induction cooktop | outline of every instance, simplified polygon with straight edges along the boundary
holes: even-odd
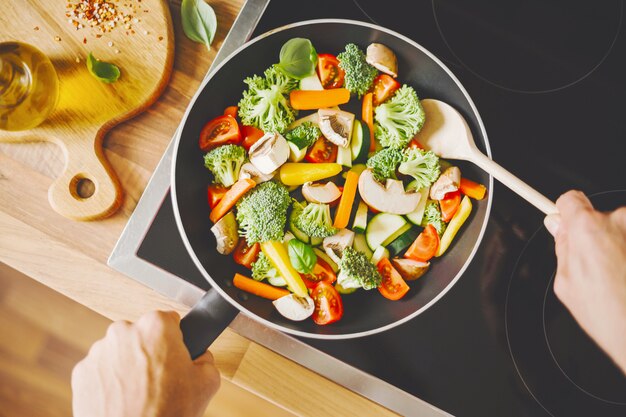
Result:
[[[552,287],[556,265],[553,246],[537,210],[499,184],[495,184],[491,214],[482,244],[462,278],[437,304],[409,322],[380,334],[356,339],[332,341],[295,338],[301,348],[290,357],[404,415],[424,415],[436,409],[423,406],[422,400],[441,410],[458,416],[626,416],[626,378],[583,331],[553,294]],[[626,204],[625,146],[626,42],[623,25],[624,1],[587,2],[583,1],[485,1],[440,0],[412,2],[367,0],[299,2],[272,0],[267,4],[250,0],[246,27],[254,36],[296,21],[331,17],[373,22],[411,38],[441,59],[463,84],[479,110],[489,136],[493,159],[552,200],[569,189],[579,189],[592,196],[592,202],[605,211]],[[168,272],[146,283],[154,288],[191,305],[209,286],[188,256],[177,231],[168,190],[170,146],[110,259],[111,265],[137,278],[155,271]],[[341,372],[358,372],[370,384],[366,390]],[[253,324],[234,321],[233,328],[241,332]],[[331,362],[348,367],[333,373]],[[315,352],[315,356],[301,355],[302,351]],[[237,36],[248,38],[243,29]]]

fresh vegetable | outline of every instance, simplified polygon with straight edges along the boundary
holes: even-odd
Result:
[[[337,156],[338,148],[335,144],[331,142],[323,136],[320,136],[314,143],[305,156],[305,160],[312,163],[327,163],[335,161]],[[341,166],[340,164],[337,165]]]
[[[448,248],[459,230],[471,213],[472,208],[472,204],[468,196],[464,196],[460,204],[459,208],[441,237],[441,242],[435,256],[439,257],[439,256],[443,255]]]
[[[417,191],[420,195],[420,200],[415,210],[410,213],[406,215],[407,219],[412,223],[419,226],[423,224],[422,223],[423,217],[426,205],[428,201],[429,189],[427,188],[422,188]],[[407,190],[411,190],[414,189],[415,180],[407,185]]]
[[[232,117],[235,118],[237,117],[238,110],[238,106],[229,106],[224,109],[223,115],[227,115]]]
[[[370,143],[369,152],[374,152],[376,148],[375,131],[374,117],[373,108],[373,93],[368,93],[364,95],[362,103],[362,119],[368,128],[370,136]]]
[[[183,30],[186,36],[194,42],[203,43],[209,50],[217,29],[217,20],[216,15],[212,7],[203,0],[183,0],[181,3],[181,18]]]
[[[240,234],[245,237],[249,245],[259,242],[282,239],[286,222],[287,211],[291,203],[291,199],[288,191],[283,185],[273,181],[269,181],[259,185],[243,197],[237,204],[237,220],[239,224]]]
[[[406,252],[404,256],[415,260],[425,262],[431,259],[436,253],[440,243],[439,236],[436,229],[432,224],[428,224],[409,248]]]
[[[334,55],[328,54],[318,54],[318,59],[317,72],[322,85],[326,89],[339,88],[343,86],[344,82],[345,72],[340,68],[338,59]]]
[[[432,185],[430,189],[430,198],[434,200],[442,200],[446,194],[457,191],[460,185],[461,173],[459,168],[454,166],[453,166],[447,168]]]
[[[338,55],[339,67],[345,72],[344,87],[356,94],[360,98],[371,88],[374,78],[378,75],[378,70],[374,67],[366,62],[366,57],[362,50],[355,44],[351,43],[346,45],[345,50]]]
[[[227,255],[231,253],[235,248],[239,240],[239,236],[237,230],[237,223],[234,215],[232,211],[225,215],[211,227],[211,230],[215,236],[216,240],[216,249],[220,254]]]
[[[354,238],[353,247],[356,250],[363,253],[367,256],[368,259],[372,259],[371,258],[373,254],[372,250],[370,249],[368,245],[364,234],[355,234]]]
[[[305,274],[311,273],[317,261],[317,257],[310,246],[296,239],[291,239],[288,244],[288,251],[291,264],[298,272]]]
[[[325,252],[318,248],[313,249],[316,254],[318,258],[318,260],[321,259],[325,261],[330,267],[334,273],[338,273],[338,266]]]
[[[406,281],[410,281],[418,279],[428,271],[430,264],[429,262],[423,262],[408,258],[392,258],[391,261],[393,265],[403,278]]]
[[[397,77],[398,69],[397,59],[395,53],[388,47],[379,43],[371,43],[366,50],[366,61],[373,66],[382,72],[390,75],[395,78]]]
[[[401,299],[408,292],[410,288],[406,283],[402,277],[387,258],[383,258],[377,263],[377,268],[382,278],[382,282],[378,288],[380,293],[387,299],[395,301]]]
[[[352,136],[350,143],[351,156],[354,163],[358,164],[366,162],[369,150],[370,138],[369,128],[366,123],[362,123],[358,120],[355,120],[353,125]]]
[[[257,242],[249,246],[245,239],[240,239],[235,250],[233,254],[233,258],[236,263],[250,269],[257,259],[259,255],[260,250],[260,246]]]
[[[338,146],[343,147],[347,147],[352,134],[353,124],[355,119],[355,115],[351,113],[339,110],[331,109],[318,109],[319,125],[321,131],[326,138]],[[338,91],[336,90],[327,90],[330,91]]]
[[[374,79],[373,94],[373,106],[376,107],[380,104],[386,101],[400,88],[400,84],[393,78],[387,74],[380,74]]]
[[[334,234],[338,231],[332,226],[330,211],[328,204],[311,203],[306,206],[295,220],[294,222],[297,228],[299,229],[309,236],[323,238]]]
[[[336,263],[340,263],[345,249],[352,246],[355,238],[355,234],[353,231],[346,229],[340,229],[338,232],[331,236],[325,237],[323,240],[323,247],[327,255]]]
[[[228,144],[237,144],[241,142],[242,136],[237,122],[235,118],[229,115],[222,115],[213,119],[206,124],[201,131],[199,139],[199,146],[201,150],[207,152],[216,147]]]
[[[349,140],[348,143],[345,147],[339,146],[338,149],[337,157],[336,162],[341,165],[347,167],[351,167],[352,165],[352,159]]]
[[[272,286],[244,276],[238,273],[236,273],[233,280],[233,285],[239,289],[270,300],[276,300],[290,294],[288,290]]]
[[[357,233],[365,233],[366,228],[367,224],[368,212],[368,206],[363,201],[359,201],[359,204],[355,216],[353,223],[352,230]]]
[[[210,184],[207,189],[207,194],[209,206],[212,210],[216,206],[223,197],[228,190],[229,189],[219,184]]]
[[[205,167],[213,173],[215,182],[224,186],[229,187],[235,183],[239,178],[239,174],[241,167],[244,163],[246,158],[246,153],[243,147],[236,145],[229,144],[215,148],[204,155],[204,161]]]
[[[425,113],[416,93],[414,89],[407,85],[403,85],[390,99],[376,107],[374,111],[375,129],[375,136],[380,142],[381,146],[388,147],[402,148],[406,146],[416,133],[420,131],[425,121]]]
[[[253,280],[261,281],[261,280],[280,277],[281,278],[279,273],[275,266],[271,263],[268,257],[261,250],[259,252],[256,259],[251,265],[251,272]],[[254,245],[258,245],[259,249],[260,249],[260,245],[257,243]]]
[[[292,142],[287,142],[289,147],[289,154],[288,161],[293,162],[300,162],[305,159],[305,157],[307,153],[307,147],[300,149]]]
[[[304,232],[298,228],[296,224],[296,220],[300,216],[306,205],[306,202],[301,203],[293,199],[292,209],[289,218],[289,230],[296,238],[305,243],[310,243],[310,237]]]
[[[332,107],[347,103],[350,99],[350,93],[347,89],[341,88],[334,88],[336,89],[322,90],[295,90],[290,92],[290,102],[292,107],[297,110],[311,110]]]
[[[318,77],[319,76],[315,73],[301,79],[299,83],[299,90],[323,90],[324,88]]]
[[[447,193],[444,198],[439,201],[442,218],[443,222],[450,222],[454,215],[457,211],[460,205],[461,199],[461,194],[459,190]]]
[[[340,270],[337,279],[338,283],[344,288],[361,288],[368,290],[376,288],[381,284],[382,278],[375,265],[371,263],[365,254],[357,251],[350,246],[344,250],[339,266]]]
[[[342,192],[334,183],[329,181],[323,184],[311,183],[312,182],[305,183],[302,187],[302,195],[308,202],[329,204],[335,201],[342,196]],[[344,191],[345,193],[345,186]]]
[[[432,151],[425,151],[418,148],[408,148],[403,150],[402,155],[402,161],[398,167],[398,171],[403,174],[412,176],[415,181],[414,185],[415,189],[420,189],[425,187],[429,187],[432,183],[436,181],[440,174],[439,159]]]
[[[390,254],[388,250],[383,246],[379,246],[376,250],[375,249],[370,260],[372,263],[377,265],[380,260],[384,258],[389,258]]]
[[[486,187],[483,185],[470,180],[465,178],[461,178],[460,183],[460,189],[463,194],[469,197],[477,200],[481,200],[485,197],[486,191]]]
[[[278,67],[288,76],[297,79],[301,79],[314,73],[318,58],[316,51],[309,39],[303,38],[292,38],[285,43],[280,50]]]
[[[267,241],[260,244],[262,250],[276,268],[281,276],[284,278],[292,292],[301,297],[308,296],[308,291],[298,272],[291,265],[285,246],[280,241]]]
[[[352,208],[357,191],[359,174],[349,170],[339,204],[337,208],[333,227],[340,229],[347,227],[348,225]]]
[[[264,136],[264,132],[262,130],[252,126],[243,125],[241,128],[241,135],[243,139],[241,145],[248,151],[258,140]]]
[[[253,180],[257,184],[272,180],[275,175],[275,171],[268,174],[263,173],[253,164],[249,162],[245,162],[241,167],[239,175],[239,179],[243,179],[248,178]]]
[[[345,295],[354,293],[359,288],[343,288],[340,284],[336,283],[335,283],[334,287],[337,292],[342,295]]]
[[[420,199],[420,194],[413,192],[406,192],[402,182],[398,180],[387,179],[385,186],[374,178],[373,172],[370,168],[361,173],[358,186],[361,199],[371,208],[380,212],[384,212],[403,215],[410,213],[416,209]]]
[[[239,103],[239,116],[243,124],[254,126],[266,132],[276,132],[281,133],[287,130],[288,126],[294,121],[297,113],[290,105],[288,99],[288,94],[298,86],[297,80],[289,77],[282,73],[275,65],[264,71],[264,77],[255,75],[244,80],[248,87]]]
[[[403,153],[399,149],[393,148],[384,148],[376,153],[366,161],[367,167],[371,168],[375,178],[377,181],[384,182],[387,178],[397,179],[396,174],[396,169],[403,159]]]
[[[224,196],[215,207],[211,210],[209,217],[212,222],[215,223],[228,213],[231,209],[244,195],[248,191],[256,185],[254,181],[249,179],[240,179],[224,194]],[[241,228],[241,218],[240,220],[239,210],[238,210],[236,218]]]
[[[437,202],[431,200],[427,202],[422,221],[422,226],[424,227],[429,224],[432,224],[437,231],[439,236],[442,236],[447,226],[445,222],[443,221],[439,205]]]
[[[314,302],[314,312],[312,316],[315,323],[319,325],[326,325],[337,321],[343,316],[343,306],[341,298],[332,285],[322,281],[312,290],[311,297]]]
[[[314,311],[314,302],[309,296],[303,297],[296,296],[295,294],[290,294],[273,301],[273,303],[278,312],[286,318],[295,321],[301,321],[306,319],[312,315]]]
[[[301,273],[301,276],[307,288],[312,289],[321,281],[323,281],[329,284],[333,284],[336,280],[336,275],[331,267],[328,262],[321,258],[317,258],[316,262],[312,269],[309,273]]]
[[[396,256],[403,252],[408,248],[409,248],[414,241],[419,236],[420,232],[417,227],[410,227],[410,228],[391,241],[388,245],[385,245],[389,251],[391,257]]]
[[[311,122],[305,122],[286,132],[284,136],[286,140],[293,143],[300,149],[306,148],[312,145],[316,140],[322,136],[322,134],[318,126]]]
[[[286,162],[289,156],[290,152],[288,144],[284,137],[280,134],[276,132],[271,132],[266,134],[255,143],[249,150],[249,158],[251,163],[262,173],[267,175],[277,170],[280,166]]]
[[[87,58],[86,63],[89,73],[98,80],[105,83],[112,83],[118,80],[121,74],[120,69],[115,65],[111,63],[101,61],[95,58],[90,51]]]
[[[314,164],[300,163],[287,163],[280,167],[279,175],[281,182],[288,186],[301,185],[307,182],[319,181],[336,175],[340,173],[342,169],[341,165],[334,163],[318,163]]]

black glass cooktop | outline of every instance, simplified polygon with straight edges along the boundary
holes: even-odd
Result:
[[[626,116],[626,36],[622,27],[623,1],[586,2],[582,1],[422,1],[414,2],[357,0],[301,2],[271,0],[254,35],[291,22],[330,17],[374,22],[412,38],[441,59],[461,81],[474,101],[485,124],[494,159],[551,199],[571,188],[584,190],[603,210],[626,204],[626,185]],[[500,185],[496,183],[490,220],[481,246],[462,278],[439,302],[411,321],[379,335],[343,341],[301,340],[364,371],[374,375],[450,413],[461,416],[626,416],[626,379],[582,331],[552,293],[552,282],[556,264],[550,238],[542,225],[541,213]],[[188,257],[176,228],[170,198],[166,198],[139,250],[137,255],[205,289],[209,286]]]

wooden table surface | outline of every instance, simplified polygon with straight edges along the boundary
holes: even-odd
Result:
[[[144,113],[112,129],[105,139],[105,153],[121,180],[125,193],[124,202],[120,210],[110,218],[93,222],[77,222],[62,217],[49,207],[47,189],[64,167],[64,156],[60,149],[51,143],[0,144],[0,261],[109,318],[134,320],[147,311],[158,309],[174,309],[183,315],[188,309],[108,267],[106,261],[182,117],[186,108],[222,43],[244,0],[209,0],[218,17],[219,27],[211,52],[203,45],[191,42],[183,35],[180,20],[180,0],[172,0],[169,5],[175,29],[175,53],[174,68],[169,85],[159,100]],[[227,329],[211,347],[224,378],[299,415],[336,416],[396,415],[382,407]]]

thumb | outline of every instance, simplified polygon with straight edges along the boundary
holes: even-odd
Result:
[[[550,214],[544,218],[544,224],[549,233],[555,238],[558,233],[560,227],[561,219],[561,218],[559,214]]]

